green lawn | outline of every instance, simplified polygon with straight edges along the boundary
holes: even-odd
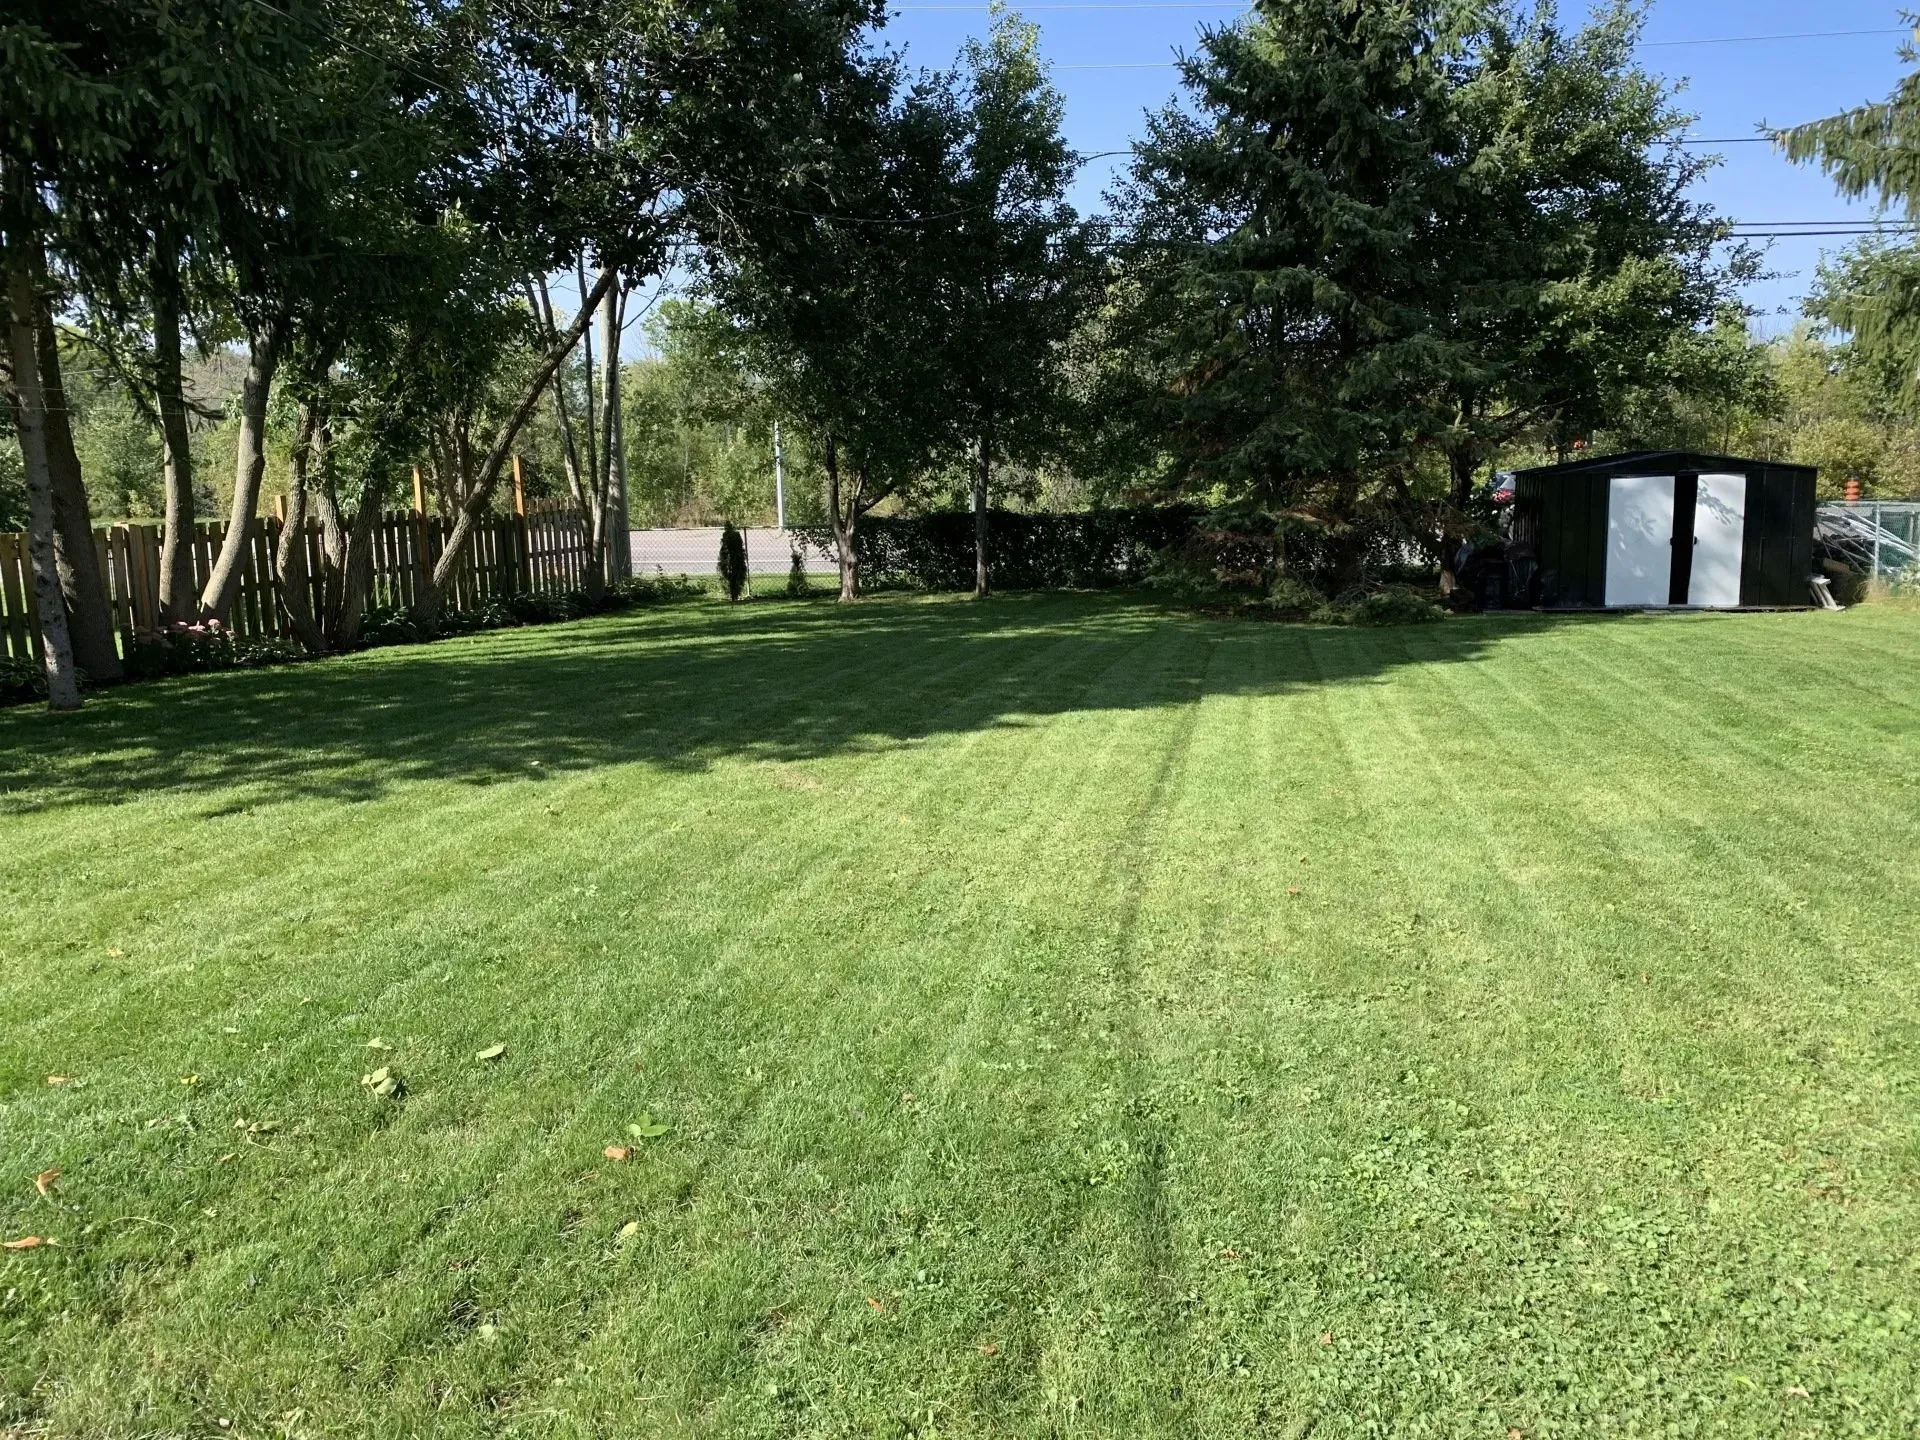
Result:
[[[1915,1435],[1920,1395],[1920,620],[1891,611],[1702,617],[1482,620],[1373,632],[1206,620],[1100,596],[677,608],[100,695],[79,718],[0,713],[0,1229],[60,1242],[0,1257],[0,1433],[40,1436],[1273,1436]],[[381,1066],[405,1079],[399,1101],[361,1085]]]

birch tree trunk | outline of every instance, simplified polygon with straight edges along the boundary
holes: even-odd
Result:
[[[265,467],[266,408],[287,328],[284,315],[271,315],[250,338],[248,364],[243,378],[234,494],[228,527],[200,600],[202,613],[226,625],[241,583]]]
[[[311,601],[311,577],[308,565],[307,527],[309,472],[315,436],[320,424],[315,406],[299,406],[296,433],[290,459],[290,472],[285,519],[275,554],[275,588],[282,613],[296,639],[309,654],[324,654],[326,641],[315,621]]]
[[[615,524],[615,445],[619,399],[619,369],[621,289],[616,280],[601,302],[601,387],[599,452],[600,466],[596,487],[597,533],[595,537],[596,570],[607,585],[621,578],[614,548],[627,544],[624,530]],[[601,279],[608,273],[603,266]]]
[[[978,440],[978,454],[973,483],[973,508],[976,557],[976,579],[975,598],[986,598],[989,593],[989,570],[988,547],[989,536],[988,503],[991,456],[991,422],[984,424]]]
[[[50,306],[43,295],[36,319],[36,339],[42,391],[46,409],[46,442],[55,520],[56,562],[70,617],[70,638],[77,667],[95,681],[119,680],[123,673],[106,586],[94,540],[94,530],[80,462],[74,444]]]
[[[16,241],[8,258],[6,317],[14,403],[25,470],[28,505],[28,545],[50,705],[55,712],[78,709],[80,702],[65,605],[56,562],[53,492],[46,442],[46,404],[40,381],[38,351],[34,333],[38,302],[33,281],[34,267]]]
[[[193,462],[183,393],[178,258],[162,241],[154,266],[154,386],[163,447],[164,504],[159,587],[160,616],[163,622],[187,623],[196,618],[197,596],[193,573],[191,541],[196,518],[193,488]]]

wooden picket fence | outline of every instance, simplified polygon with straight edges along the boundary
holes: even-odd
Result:
[[[445,601],[449,609],[467,609],[514,594],[574,590],[583,585],[589,558],[585,524],[567,499],[524,501],[521,513],[497,517],[474,527]],[[118,524],[95,531],[95,547],[124,654],[157,629],[162,526],[150,524]],[[411,605],[444,550],[452,522],[413,511],[384,515],[374,534],[369,605]],[[273,563],[284,524],[277,516],[251,523],[244,569],[229,624],[237,635],[292,637],[274,592]],[[0,656],[38,657],[37,610],[25,534],[0,534]],[[197,523],[191,548],[196,587],[203,586],[226,535],[225,523]],[[322,581],[319,525],[311,520],[305,529],[312,605],[317,609]]]

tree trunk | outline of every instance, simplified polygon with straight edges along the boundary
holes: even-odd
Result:
[[[632,578],[631,523],[628,498],[627,456],[624,433],[624,415],[623,378],[616,364],[616,380],[613,389],[613,464],[610,473],[610,501],[615,542],[613,551],[615,578],[624,581]],[[620,330],[624,330],[626,297],[623,291],[620,306]]]
[[[824,466],[827,476],[828,502],[837,549],[840,575],[840,602],[853,602],[859,596],[857,562],[854,546],[857,512],[851,507],[843,505],[836,442],[830,430],[825,437],[824,452]]]
[[[1451,594],[1460,582],[1455,560],[1466,539],[1456,532],[1459,520],[1471,499],[1475,464],[1473,449],[1469,443],[1449,449],[1448,458],[1450,471],[1449,514],[1440,539],[1441,561],[1440,589],[1443,595]]]
[[[518,435],[556,371],[588,328],[595,308],[613,282],[613,272],[604,273],[568,329],[530,377],[518,405],[504,423],[483,466],[478,481],[458,511],[444,547],[427,583],[421,587],[412,612],[417,622],[430,629],[438,621],[445,591],[456,571],[475,523],[487,510]]]
[[[81,466],[74,445],[51,310],[44,295],[36,318],[36,339],[42,391],[46,407],[46,441],[55,519],[56,561],[70,618],[70,638],[77,667],[95,681],[117,680],[124,674],[105,582],[101,569]]]
[[[287,326],[283,316],[273,315],[250,337],[249,358],[242,385],[234,496],[227,531],[199,602],[202,612],[226,625],[242,581],[265,464],[266,409]]]
[[[334,619],[331,643],[336,650],[350,650],[357,644],[359,631],[371,585],[373,565],[372,541],[379,521],[384,495],[376,488],[367,492],[349,527],[340,581],[340,607]]]
[[[988,542],[989,538],[988,497],[990,480],[991,426],[989,422],[983,426],[978,442],[978,461],[973,480],[973,506],[976,559],[976,578],[975,598],[986,598],[989,593]]]
[[[587,560],[582,576],[587,594],[596,595],[604,588],[605,491],[602,465],[604,457],[600,439],[602,412],[598,395],[598,373],[592,323],[582,331],[581,348],[585,408],[583,429],[586,451],[586,486],[580,512],[586,532]],[[584,255],[576,266],[577,292],[591,317],[597,319],[601,312],[601,301],[588,308],[585,299],[588,293]],[[594,293],[603,296],[607,291],[608,270],[601,268]]]
[[[187,623],[196,618],[197,594],[193,577],[192,540],[196,516],[193,489],[193,464],[182,383],[181,330],[177,254],[163,247],[158,253],[154,269],[154,378],[156,407],[160,416],[164,463],[164,521],[160,561],[159,605],[162,622]]]
[[[623,296],[617,283],[610,288],[601,304],[601,416],[600,455],[602,470],[599,487],[601,574],[609,585],[625,577],[620,554],[631,549],[625,530],[624,491],[616,449],[619,439],[621,313]]]
[[[311,577],[308,565],[307,526],[308,475],[315,436],[319,427],[315,406],[299,406],[296,433],[290,459],[290,479],[287,492],[286,514],[275,556],[275,585],[281,611],[297,641],[310,654],[320,654],[326,651],[326,639],[315,622],[311,602]]]
[[[51,708],[57,712],[78,709],[80,701],[65,604],[56,561],[53,486],[48,461],[45,396],[41,388],[35,330],[38,301],[33,280],[35,268],[16,240],[8,259],[6,316],[14,402],[25,472],[28,507],[28,545]]]

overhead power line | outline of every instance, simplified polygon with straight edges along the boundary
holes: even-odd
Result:
[[[1880,28],[1815,32],[1798,32],[1756,35],[1709,37],[1640,42],[1643,48],[1666,48],[1695,45],[1711,45],[1753,43],[1865,36],[1904,35],[1914,33],[1909,27]]]

